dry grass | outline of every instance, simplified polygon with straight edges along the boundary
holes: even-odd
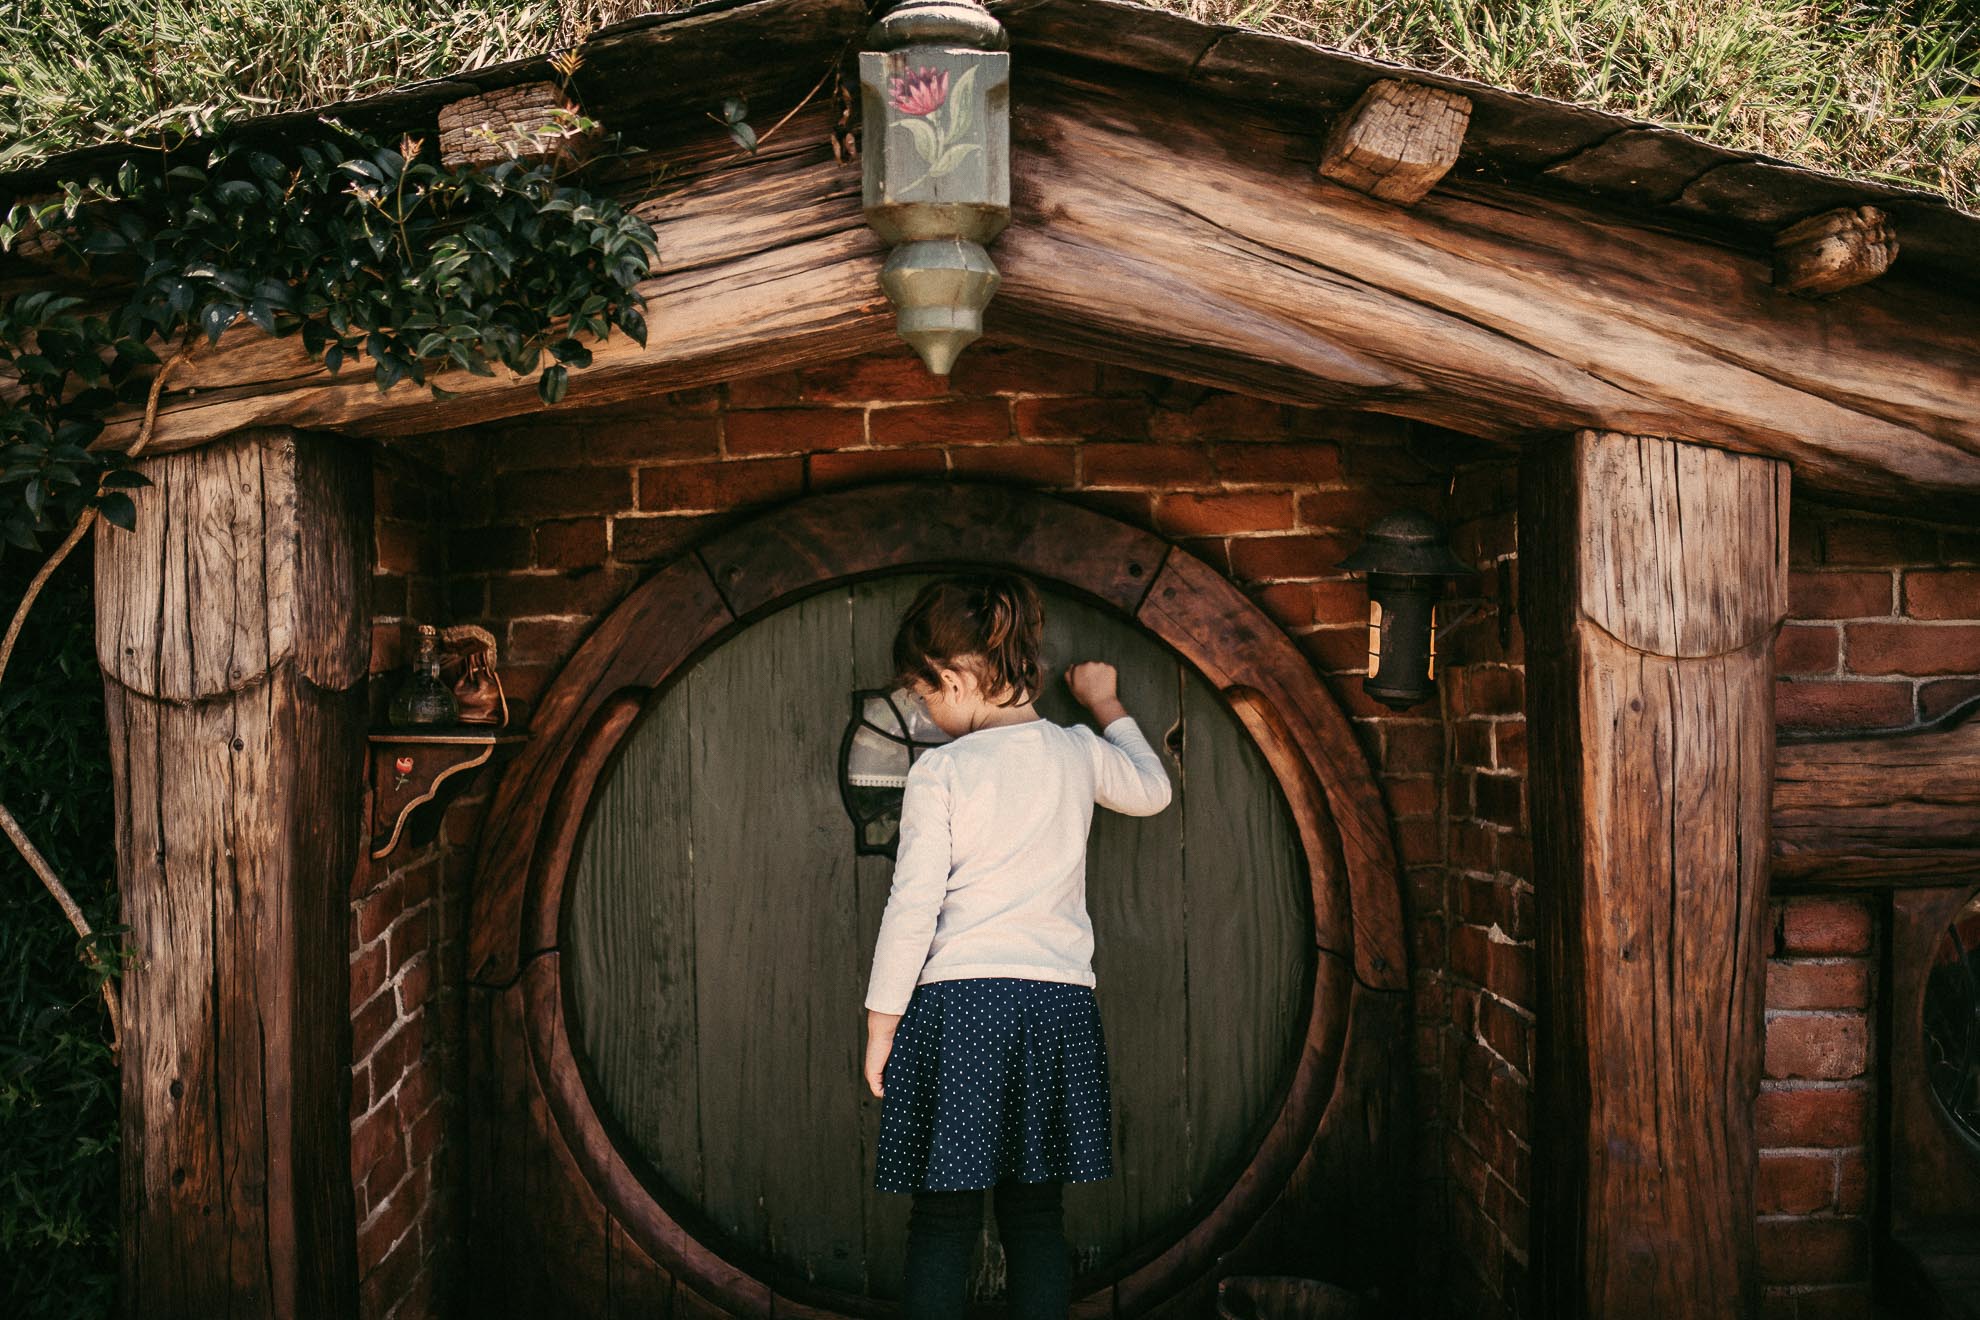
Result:
[[[1193,17],[1280,33],[1669,124],[1729,147],[1759,150],[1822,169],[1934,189],[1969,207],[1980,204],[1980,0],[1803,0],[1154,0]],[[466,70],[558,48],[589,29],[635,15],[686,7],[676,0],[187,0],[0,0],[0,170],[20,168],[74,146],[212,125],[221,117],[319,105],[429,76]]]

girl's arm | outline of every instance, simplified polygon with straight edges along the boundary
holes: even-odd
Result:
[[[911,765],[904,788],[893,879],[877,938],[865,1007],[876,1015],[903,1015],[927,958],[951,870],[950,797],[947,781],[938,765],[926,754]]]
[[[1069,667],[1066,679],[1076,698],[1089,709],[1102,735],[1089,738],[1095,774],[1095,800],[1098,805],[1127,815],[1148,816],[1163,811],[1172,799],[1172,787],[1164,764],[1118,698],[1116,670],[1106,662],[1087,661]]]

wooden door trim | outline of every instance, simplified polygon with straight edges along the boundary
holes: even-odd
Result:
[[[653,695],[738,630],[802,597],[875,574],[992,564],[1018,570],[1112,610],[1153,634],[1222,692],[1265,757],[1292,810],[1310,878],[1319,963],[1301,1051],[1268,1134],[1209,1211],[1177,1240],[1074,1304],[1079,1311],[1147,1308],[1201,1278],[1263,1217],[1302,1163],[1330,1106],[1363,1102],[1361,1076],[1342,1078],[1343,1043],[1355,997],[1372,990],[1399,994],[1408,987],[1396,861],[1385,807],[1349,724],[1295,644],[1253,602],[1209,565],[1153,534],[1062,498],[1006,486],[945,480],[888,482],[804,497],[718,533],[662,568],[602,621],[544,693],[525,751],[501,778],[481,852],[470,929],[470,981],[482,991],[516,997],[523,1050],[477,1051],[478,1057],[526,1061],[529,1077],[510,1078],[493,1093],[536,1092],[527,1125],[580,1175],[592,1225],[617,1222],[640,1248],[697,1295],[744,1314],[865,1315],[887,1309],[873,1298],[805,1284],[790,1297],[738,1269],[697,1235],[694,1207],[668,1207],[613,1142],[590,1094],[567,1028],[558,939],[565,882],[587,806],[603,770]]]

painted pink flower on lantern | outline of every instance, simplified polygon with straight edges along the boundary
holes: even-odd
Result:
[[[918,116],[929,115],[941,108],[947,99],[949,88],[949,75],[947,70],[920,66],[890,80],[890,98],[895,109],[904,114]]]

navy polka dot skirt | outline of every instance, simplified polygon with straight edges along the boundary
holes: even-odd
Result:
[[[934,980],[915,987],[882,1072],[882,1107],[876,1159],[876,1190],[887,1192],[988,1188],[1005,1179],[1091,1181],[1112,1176],[1111,1105],[1106,1048],[1094,989],[1086,985],[1011,977]]]

